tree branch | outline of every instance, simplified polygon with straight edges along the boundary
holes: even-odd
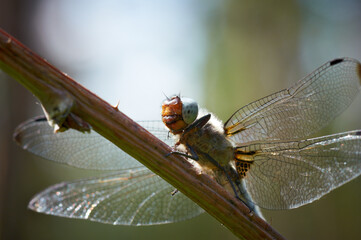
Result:
[[[249,209],[207,175],[197,173],[186,159],[175,154],[165,157],[172,150],[168,146],[118,110],[110,105],[51,65],[0,28],[0,68],[22,84],[38,98],[55,124],[62,125],[64,121],[72,115],[78,117],[91,125],[94,130],[109,140],[150,169],[194,201],[224,225],[238,237],[248,239],[284,239],[270,225],[254,214],[250,213]]]

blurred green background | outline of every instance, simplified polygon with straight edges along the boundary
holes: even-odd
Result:
[[[119,109],[136,120],[159,119],[160,105],[165,95],[179,94],[196,99],[202,106],[217,114],[224,121],[235,111],[245,104],[289,86],[325,62],[334,58],[345,56],[361,59],[361,1],[353,0],[335,1],[243,1],[239,0],[215,1],[144,1],[108,1],[0,0],[0,26],[57,67],[112,104],[120,100]],[[37,100],[18,83],[0,71],[0,239],[229,239],[236,238],[219,223],[207,214],[181,223],[147,227],[133,227],[115,226],[43,215],[27,210],[27,204],[31,197],[48,186],[62,181],[81,178],[90,175],[84,171],[48,162],[23,151],[12,141],[12,132],[17,125],[28,118],[40,114],[41,110]],[[361,239],[361,179],[359,178],[309,205],[290,211],[263,211],[269,223],[288,239]],[[322,135],[361,128],[361,100],[359,96],[353,105],[318,135]]]

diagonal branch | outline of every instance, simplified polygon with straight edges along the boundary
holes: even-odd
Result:
[[[270,225],[257,216],[249,212],[249,209],[207,175],[197,173],[186,159],[177,155],[165,156],[171,151],[170,147],[151,134],[121,112],[117,108],[113,107],[51,65],[0,28],[0,68],[22,84],[40,100],[50,119],[57,125],[62,126],[64,122],[69,122],[69,118],[73,117],[77,123],[84,124],[83,120],[90,124],[94,130],[109,140],[150,169],[194,201],[224,225],[238,237],[246,239],[284,239]]]

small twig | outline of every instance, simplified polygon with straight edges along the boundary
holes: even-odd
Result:
[[[166,156],[171,150],[167,145],[151,134],[118,110],[101,99],[41,58],[4,31],[0,29],[0,68],[22,84],[37,97],[57,124],[61,124],[61,119],[69,113],[74,114],[90,124],[94,130],[109,140],[157,174],[195,202],[224,225],[238,237],[246,239],[284,239],[272,227],[256,215],[250,213],[249,209],[207,175],[197,173],[188,161],[181,156],[174,155]]]

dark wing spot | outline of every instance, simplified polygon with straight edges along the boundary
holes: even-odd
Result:
[[[342,58],[337,58],[339,59],[335,59],[331,61],[330,62],[330,66],[331,66],[335,65],[344,61],[344,59]]]
[[[359,79],[360,83],[361,81],[361,65],[359,62],[357,65],[357,71],[356,69]]]

